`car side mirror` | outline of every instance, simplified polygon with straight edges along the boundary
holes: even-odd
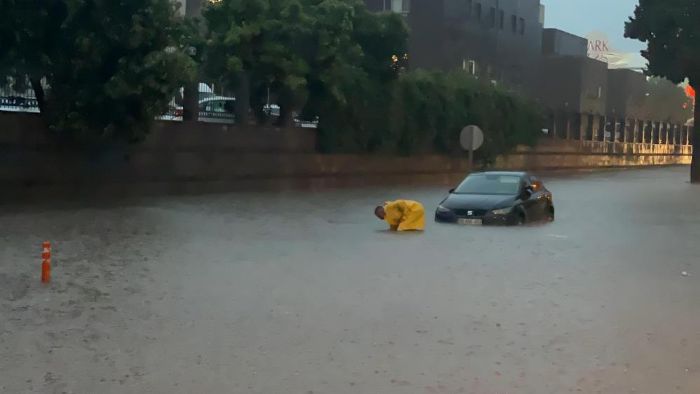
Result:
[[[453,194],[455,191],[455,189],[453,188],[449,190],[449,194]]]
[[[532,195],[533,194],[532,187],[530,186],[528,186],[522,189],[520,196],[520,199],[524,201],[529,199]]]

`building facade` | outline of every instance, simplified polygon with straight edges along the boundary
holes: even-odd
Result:
[[[179,11],[181,15],[193,16],[197,16],[200,14],[202,5],[208,0],[172,0],[176,3],[179,3],[180,5]]]
[[[566,56],[587,57],[588,40],[586,39],[561,30],[548,28],[543,30],[542,39],[542,54],[545,56],[555,55]]]
[[[407,16],[410,12],[411,4],[411,0],[366,0],[366,4],[369,10],[375,12],[390,12],[399,13]]]
[[[541,57],[538,63],[536,80],[537,88],[530,96],[548,108],[559,111],[602,114],[606,112],[608,89],[608,71],[605,63],[586,57],[552,55]]]
[[[609,70],[608,64],[588,57],[588,40],[561,30],[544,28],[544,9],[539,0],[365,0],[369,9],[378,12],[395,12],[405,16],[409,29],[409,67],[447,71],[460,69],[481,79],[495,82],[525,94],[548,109],[548,132],[553,136],[568,138],[576,135],[589,140],[627,140],[631,134],[640,141],[652,141],[652,134],[662,141],[661,124],[682,123],[688,113],[688,100],[684,98],[682,89],[665,80],[650,81],[641,73],[631,70]],[[638,129],[650,134],[648,138],[632,133]]]
[[[482,78],[504,83],[513,88],[526,89],[527,75],[531,74],[541,51],[543,22],[543,9],[539,0],[365,0],[369,9],[377,12],[388,11],[405,14],[410,31],[409,40],[410,68],[434,69],[447,71],[461,69]]]

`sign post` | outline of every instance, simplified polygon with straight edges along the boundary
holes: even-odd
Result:
[[[463,149],[468,150],[469,162],[469,172],[473,172],[474,151],[478,150],[483,144],[484,140],[484,136],[483,132],[479,127],[474,125],[470,125],[465,127],[461,132],[460,137],[460,143]]]

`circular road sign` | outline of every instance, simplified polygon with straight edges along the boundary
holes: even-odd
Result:
[[[463,149],[468,150],[478,150],[483,144],[484,140],[484,136],[483,132],[479,127],[474,125],[466,126],[461,132],[460,137],[460,143]]]

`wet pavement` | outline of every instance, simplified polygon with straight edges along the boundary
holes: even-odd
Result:
[[[149,199],[117,205],[0,207],[0,393],[153,393],[366,394],[643,393],[700,393],[700,188],[688,185],[686,167],[543,177],[556,198],[557,222],[522,228],[476,228],[428,223],[425,234],[392,234],[372,216],[373,205],[390,198],[420,199],[431,212],[449,187],[389,187],[306,192],[246,193]],[[40,246],[43,240],[53,241],[54,259],[53,281],[48,287],[39,284]]]

